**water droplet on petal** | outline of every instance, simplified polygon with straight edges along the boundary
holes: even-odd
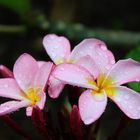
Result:
[[[124,98],[128,100],[130,97],[129,95],[125,95]]]
[[[64,70],[63,66],[62,68],[60,68],[61,71],[65,71]]]
[[[55,37],[56,36],[52,35],[51,34],[50,39],[55,39]]]
[[[110,65],[106,65],[108,66],[104,67],[108,70],[110,69]]]
[[[60,36],[58,39],[58,42],[61,42],[62,40],[62,38]]]
[[[113,64],[116,62],[113,60],[111,60],[110,63]]]
[[[130,109],[134,108],[130,105],[129,104],[129,109]]]
[[[101,49],[105,51],[106,49],[107,51],[107,49],[105,45],[101,45]]]
[[[50,97],[53,98],[55,96],[52,94],[50,94]]]
[[[3,86],[6,88],[9,86],[6,84]]]
[[[84,107],[86,104],[86,102],[83,102]]]
[[[55,45],[54,48],[57,49],[58,47],[58,45]]]

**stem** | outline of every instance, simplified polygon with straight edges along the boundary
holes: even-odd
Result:
[[[45,120],[43,112],[37,107],[34,107],[33,109],[32,116],[32,120],[36,129],[40,135],[45,139],[43,140],[53,140],[54,138],[55,137],[50,134],[50,130],[46,127],[46,120]]]
[[[26,27],[23,25],[0,25],[0,33],[22,33],[26,31]]]

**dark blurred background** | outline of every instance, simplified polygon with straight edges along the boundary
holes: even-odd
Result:
[[[73,47],[85,38],[92,37],[98,38],[106,42],[109,49],[112,50],[115,56],[116,60],[130,57],[140,62],[140,1],[138,0],[94,0],[0,0],[0,64],[4,64],[12,70],[14,63],[19,56],[23,53],[29,53],[37,59],[50,60],[45,51],[42,45],[42,40],[45,35],[51,33],[55,33],[59,35],[63,35],[67,37],[70,41],[72,46]],[[121,114],[116,107],[110,102],[105,113],[101,127],[98,140],[106,140],[106,134],[109,134],[115,127],[117,123],[120,118]],[[123,140],[140,140],[140,120],[136,121],[132,120],[127,127],[119,139]],[[34,135],[35,133],[34,139],[36,136],[35,131],[29,118],[27,119],[23,110],[18,112],[14,113],[13,117],[28,131]],[[0,140],[23,139],[10,129],[9,129],[1,119],[0,121]],[[139,92],[140,90],[139,85],[135,84],[128,85]]]

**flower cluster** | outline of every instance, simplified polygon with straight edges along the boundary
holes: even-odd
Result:
[[[46,51],[54,63],[50,62],[40,61],[36,61],[31,55],[27,54],[22,54],[17,60],[14,65],[13,69],[13,73],[8,70],[5,66],[1,65],[0,70],[3,74],[8,73],[9,77],[0,79],[0,96],[13,99],[12,101],[9,101],[0,105],[0,114],[1,116],[17,110],[20,108],[26,107],[26,112],[27,116],[31,116],[32,114],[33,107],[38,107],[42,110],[44,107],[46,100],[46,95],[45,91],[48,91],[49,96],[52,98],[58,98],[66,83],[67,84],[80,87],[85,88],[85,91],[80,95],[78,104],[79,108],[79,112],[82,120],[85,124],[90,124],[95,121],[101,116],[104,111],[107,104],[107,96],[129,117],[133,119],[140,119],[140,94],[122,85],[123,84],[140,80],[140,63],[137,62],[131,59],[121,60],[115,62],[114,56],[111,51],[107,48],[105,43],[97,39],[92,38],[84,40],[74,48],[71,53],[69,40],[64,37],[51,34],[45,36],[43,40],[43,44]]]

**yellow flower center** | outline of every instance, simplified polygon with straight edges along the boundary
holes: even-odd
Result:
[[[38,94],[41,90],[41,88],[37,87],[39,88],[29,88],[26,93],[26,97],[31,101],[31,105],[35,105],[37,102],[41,100],[41,99]]]
[[[103,94],[105,91],[106,93],[109,97],[114,95],[115,93],[115,88],[111,86],[114,86],[113,81],[113,79],[112,78],[108,76],[107,78],[106,75],[103,74],[99,76],[98,77],[96,81],[96,82],[92,80],[88,80],[88,83],[92,84],[96,86],[96,88],[93,88],[92,93],[95,94]]]
[[[71,64],[76,62],[74,60],[64,59],[56,59],[55,62],[56,66],[57,65],[65,63],[70,63]]]

